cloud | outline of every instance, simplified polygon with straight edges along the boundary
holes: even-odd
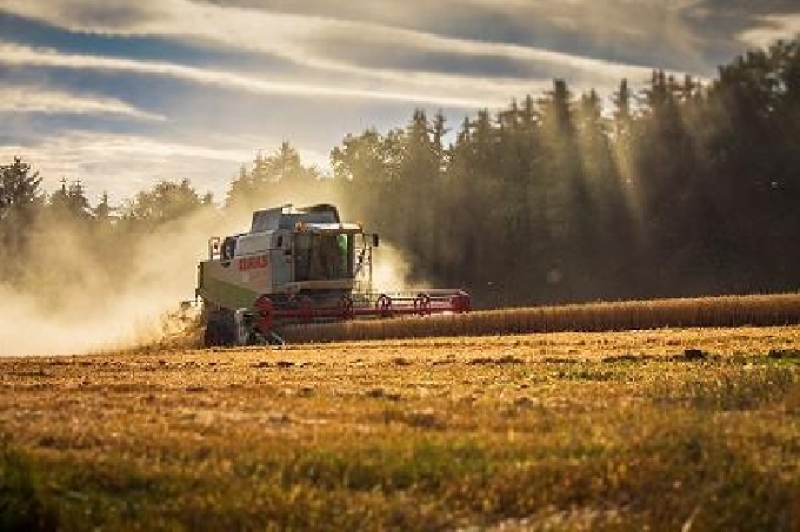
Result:
[[[379,0],[369,3],[376,6],[367,16],[386,24],[439,36],[484,43],[514,44],[528,49],[557,51],[568,56],[605,61],[609,63],[657,68],[706,76],[712,75],[719,64],[726,62],[752,44],[739,38],[740,34],[763,26],[766,19],[796,16],[800,11],[797,0],[676,0],[573,0],[559,1],[537,0],[442,0],[424,3],[408,3],[405,14],[390,9],[387,15],[376,14],[379,6],[387,5]],[[775,38],[793,38],[798,30],[784,27],[755,43],[760,46]],[[359,17],[355,9],[340,9],[342,17]],[[560,60],[547,65],[558,74]],[[297,2],[272,2],[294,6]],[[580,77],[590,79],[590,69]]]
[[[277,146],[281,139],[266,139],[262,137],[207,134],[203,135],[205,143],[200,143],[198,139],[158,139],[136,135],[79,131],[61,131],[53,135],[12,145],[0,145],[0,161],[9,161],[16,155],[34,163],[35,168],[43,178],[43,186],[47,191],[56,189],[62,177],[70,180],[81,179],[92,200],[107,190],[113,203],[118,203],[161,180],[174,181],[188,177],[199,192],[211,191],[218,200],[223,199],[230,182],[241,165],[254,160],[257,150],[252,147],[265,142]],[[300,148],[300,155],[306,163],[327,161],[327,154]]]
[[[120,72],[164,76],[231,89],[263,94],[281,94],[299,97],[315,97],[368,99],[459,107],[494,107],[502,105],[507,98],[499,95],[514,94],[500,89],[516,83],[512,81],[491,83],[486,80],[452,76],[440,76],[436,75],[413,77],[411,83],[452,89],[454,85],[464,91],[464,84],[475,90],[483,91],[482,97],[452,96],[445,93],[414,92],[412,86],[407,93],[391,89],[375,89],[353,86],[329,86],[291,81],[276,81],[261,79],[233,72],[205,69],[160,61],[147,61],[82,54],[64,54],[52,49],[41,49],[0,42],[0,64],[18,67],[41,67]],[[516,82],[519,89],[525,85],[520,80]]]
[[[270,12],[254,8],[195,3],[184,0],[167,0],[141,3],[137,12],[128,14],[127,24],[117,16],[118,2],[109,2],[106,8],[98,7],[87,1],[60,2],[57,7],[32,0],[7,0],[6,9],[19,15],[47,22],[72,31],[107,35],[171,37],[183,41],[200,42],[279,57],[315,72],[327,74],[326,81],[340,85],[347,78],[372,83],[413,85],[422,88],[454,89],[469,81],[468,88],[475,91],[497,82],[505,86],[504,101],[520,91],[511,89],[530,84],[542,77],[523,76],[519,79],[505,79],[501,76],[488,75],[483,78],[416,72],[392,68],[392,56],[398,53],[415,54],[420,57],[430,53],[448,54],[465,58],[479,57],[504,59],[527,63],[533,72],[552,71],[545,79],[564,76],[559,72],[581,72],[580,77],[606,85],[623,77],[635,80],[646,78],[649,65],[633,66],[577,53],[566,53],[506,42],[461,38],[369,21],[354,21],[331,17]],[[359,65],[351,51],[356,50],[385,60],[385,67]],[[397,96],[420,102],[403,91],[399,96],[386,89],[379,92],[393,99]],[[462,96],[456,105],[475,103]],[[408,15],[426,8],[407,9]]]
[[[791,38],[800,34],[800,14],[795,15],[777,15],[761,17],[761,26],[742,32],[739,36],[741,41],[756,47],[765,47],[779,39],[784,39]]]
[[[227,181],[239,166],[253,157],[253,150],[235,146],[235,140],[224,147],[183,143],[174,140],[164,141],[133,135],[76,131],[62,131],[57,134],[34,141],[10,145],[0,146],[0,160],[9,160],[16,155],[33,163],[44,179],[43,187],[54,190],[62,177],[72,180],[81,179],[92,197],[98,197],[103,190],[109,190],[113,202],[119,202],[150,186],[158,180],[174,180],[189,178],[199,191],[212,190],[216,195],[223,194],[227,187]]]
[[[88,115],[102,114],[119,115],[129,118],[151,121],[162,121],[166,119],[162,116],[144,111],[117,99],[101,96],[85,96],[63,91],[33,86],[0,87],[0,113],[34,113]]]
[[[388,33],[381,28],[364,28],[355,40],[352,32],[339,29],[327,33],[310,42],[320,48],[351,51],[348,56],[358,56],[357,51],[361,49],[362,58],[372,55],[372,63],[366,67],[332,61],[320,62],[317,67],[338,70],[348,74],[369,77],[392,83],[400,82],[411,75],[428,86],[442,86],[453,81],[450,75],[414,72],[414,62],[423,63],[426,56],[433,54],[443,54],[442,71],[448,62],[487,60],[487,65],[491,62],[513,61],[516,65],[517,77],[513,78],[487,73],[479,79],[491,85],[501,84],[507,95],[520,94],[519,90],[508,92],[514,84],[519,89],[536,81],[549,81],[556,77],[608,86],[618,83],[622,77],[635,80],[646,79],[651,68],[507,43],[485,42],[447,37],[407,30],[394,30]],[[392,58],[404,54],[414,57],[406,69],[380,68],[380,61],[392,64]],[[474,72],[473,76],[478,77],[479,72]]]
[[[442,0],[438,2],[401,4],[386,0],[363,2],[333,3],[316,0],[232,0],[219,3],[183,0],[146,0],[134,3],[112,0],[99,4],[90,0],[65,0],[55,3],[42,0],[6,0],[1,10],[75,32],[116,36],[158,37],[279,57],[310,70],[328,74],[327,80],[340,84],[344,75],[366,81],[391,83],[408,82],[409,69],[393,68],[393,57],[436,53],[462,57],[487,57],[529,63],[534,73],[547,70],[553,73],[546,78],[567,77],[607,85],[610,79],[643,79],[642,70],[662,68],[710,76],[719,62],[741,52],[739,34],[745,34],[748,44],[787,34],[785,29],[755,35],[770,17],[798,12],[795,0],[765,0],[755,5],[747,0],[611,0],[600,2],[584,0],[554,1],[512,0]],[[417,83],[435,87],[454,79],[421,76]],[[372,59],[366,67],[358,61],[366,56]],[[496,72],[487,72],[487,78],[497,78]],[[383,68],[377,66],[381,57],[384,62]]]

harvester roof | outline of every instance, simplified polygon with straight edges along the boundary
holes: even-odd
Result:
[[[309,223],[300,222],[295,226],[295,230],[304,232],[324,234],[357,233],[362,232],[362,228],[359,224],[351,223]]]
[[[334,224],[338,225],[341,221],[336,207],[328,204],[321,204],[303,208],[295,208],[291,205],[280,207],[255,211],[252,218],[251,233],[282,229],[294,229],[298,224]]]

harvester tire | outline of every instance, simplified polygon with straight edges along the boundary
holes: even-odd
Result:
[[[218,329],[216,321],[207,321],[204,334],[204,346],[208,348],[214,347],[218,345],[219,340],[218,339]]]
[[[207,319],[204,337],[204,343],[206,347],[231,346],[236,345],[235,320],[233,312],[225,309],[209,312]]]

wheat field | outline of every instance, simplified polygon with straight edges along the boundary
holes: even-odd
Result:
[[[719,327],[768,326],[800,324],[800,293],[785,294],[730,296],[641,301],[608,302],[470,312],[466,314],[404,318],[292,326],[280,331],[289,343],[457,336],[468,336],[546,332],[581,331],[585,332],[616,331],[673,327]]]

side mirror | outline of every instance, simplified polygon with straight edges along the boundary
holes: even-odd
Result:
[[[372,246],[374,247],[378,247],[380,243],[380,239],[378,234],[373,234],[372,237]]]

